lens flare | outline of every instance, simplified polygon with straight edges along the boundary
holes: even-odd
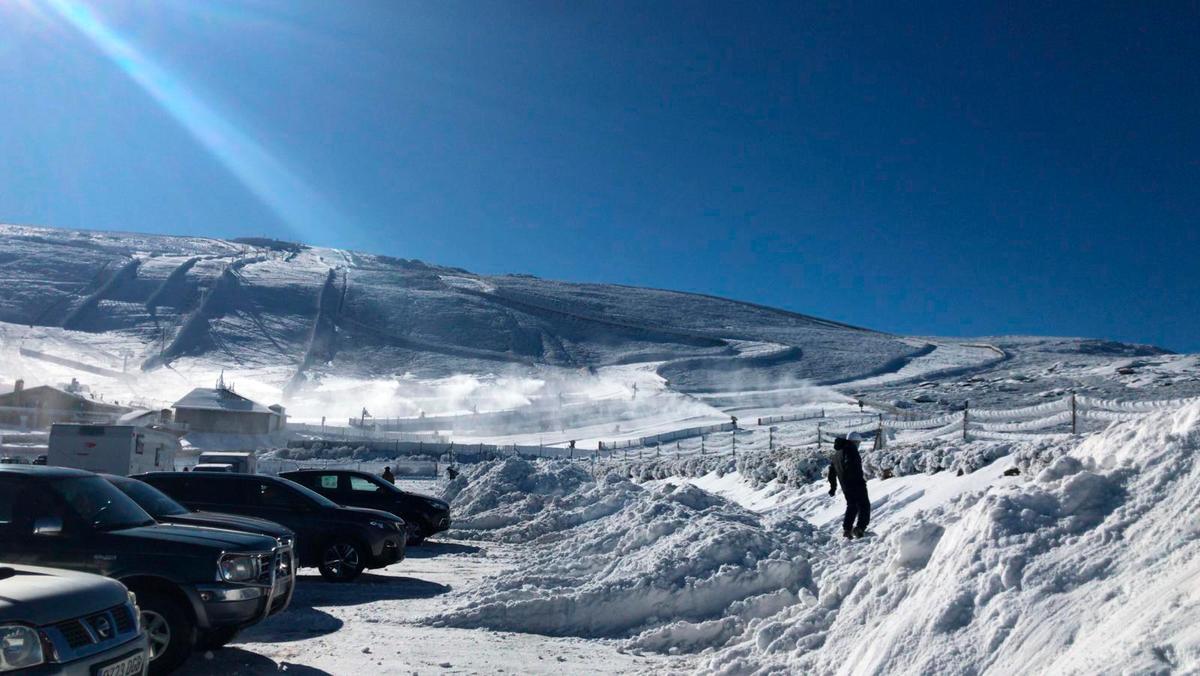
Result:
[[[183,80],[157,63],[115,32],[89,7],[76,0],[48,0],[47,7],[78,31],[160,105],[252,193],[272,210],[298,238],[307,239],[331,229],[343,229],[349,225],[325,198],[285,166],[264,147],[191,90]]]

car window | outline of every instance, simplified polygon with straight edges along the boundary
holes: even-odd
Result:
[[[147,482],[176,500],[185,503],[203,503],[221,505],[248,505],[247,492],[243,485],[251,483],[229,478],[215,474],[163,477],[153,477]]]
[[[60,479],[48,482],[54,493],[66,504],[78,521],[95,530],[114,530],[146,525],[154,521],[137,503],[101,477],[95,476],[85,476]],[[46,513],[38,513],[34,517],[51,516],[63,517],[62,510],[58,508],[59,500],[52,499],[46,491],[40,491],[38,495],[46,497],[38,508]]]
[[[366,493],[377,493],[382,489],[378,485],[362,477],[352,476],[350,479],[350,486],[352,491]]]
[[[57,517],[66,521],[66,508],[39,482],[21,481],[15,478],[2,478],[0,482],[0,533],[11,535],[31,534],[35,520],[45,517]]]
[[[176,500],[185,501],[192,500],[194,496],[188,484],[183,478],[156,476],[152,476],[145,479],[146,483],[169,495]]]
[[[20,484],[16,479],[5,477],[0,478],[0,528],[10,527],[13,522],[14,518],[17,495],[20,490]]]
[[[308,501],[289,487],[272,482],[257,482],[257,496],[259,505],[264,507],[285,508],[291,509],[305,506]]]
[[[338,476],[333,474],[324,474],[317,477],[316,487],[320,490],[336,490],[338,486]]]
[[[155,518],[166,516],[175,516],[188,513],[187,509],[160,490],[146,483],[130,479],[120,479],[112,482],[116,487],[131,498]]]

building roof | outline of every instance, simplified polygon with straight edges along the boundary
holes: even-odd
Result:
[[[254,413],[275,414],[270,409],[266,407],[225,388],[196,388],[174,404],[175,409],[191,409],[221,411],[232,413]]]
[[[0,402],[7,402],[30,398],[38,399],[44,395],[53,393],[82,403],[94,411],[101,412],[113,412],[128,411],[128,407],[98,400],[56,387],[47,385],[24,388],[21,392],[11,391],[0,394]]]

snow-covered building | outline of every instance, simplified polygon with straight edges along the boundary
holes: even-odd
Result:
[[[189,433],[268,434],[284,429],[286,418],[284,408],[278,405],[264,406],[223,387],[211,388],[196,388],[174,404],[175,422],[187,425]]]
[[[61,422],[108,422],[129,411],[128,407],[96,400],[81,393],[47,385],[25,388],[23,380],[17,380],[12,391],[0,395],[0,424],[15,425],[26,428],[40,428]]]

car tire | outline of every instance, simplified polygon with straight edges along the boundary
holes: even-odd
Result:
[[[240,628],[236,627],[224,627],[213,629],[203,633],[197,642],[197,647],[202,650],[216,650],[224,647],[235,639],[240,632]]]
[[[347,582],[356,579],[366,567],[366,556],[362,547],[355,542],[344,540],[334,540],[321,549],[320,563],[318,568],[322,576],[329,581],[340,582]]]
[[[179,667],[189,656],[193,650],[195,638],[195,625],[186,607],[179,601],[171,596],[158,592],[137,592],[138,604],[141,611],[142,625],[147,634],[151,646],[150,676],[157,676],[170,673]]]
[[[407,535],[406,540],[406,546],[417,546],[423,544],[426,539],[425,528],[416,524]]]

